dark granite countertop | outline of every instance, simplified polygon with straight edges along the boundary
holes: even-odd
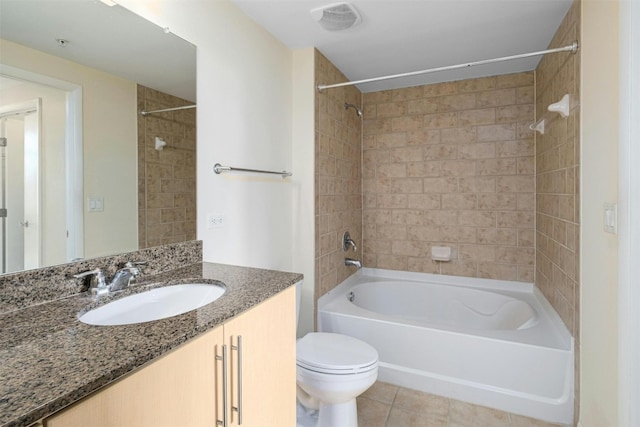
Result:
[[[92,326],[81,323],[77,318],[78,313],[95,303],[90,295],[82,294],[25,308],[0,315],[0,426],[27,426],[71,404],[192,338],[227,321],[301,280],[301,274],[206,263],[199,263],[146,278],[140,283],[118,294],[100,300],[100,304],[154,287],[188,282],[196,280],[208,282],[221,281],[226,285],[226,293],[217,300],[196,310],[178,316],[146,323],[118,326]]]

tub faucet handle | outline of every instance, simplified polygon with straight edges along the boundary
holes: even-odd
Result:
[[[355,241],[351,239],[350,235],[348,231],[346,231],[343,236],[342,243],[343,252],[344,251],[348,251],[349,247],[351,247],[355,253],[357,251],[357,247]]]

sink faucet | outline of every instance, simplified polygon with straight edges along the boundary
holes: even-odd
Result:
[[[108,288],[110,292],[121,290],[127,288],[134,279],[140,274],[140,270],[138,266],[145,265],[148,263],[142,261],[134,262],[128,261],[123,267],[116,271],[116,272],[112,278]]]
[[[116,271],[109,284],[108,285],[104,274],[100,268],[98,268],[80,273],[73,276],[75,278],[83,278],[87,276],[93,276],[91,280],[89,289],[93,295],[98,296],[106,294],[110,292],[118,291],[127,288],[130,284],[140,273],[139,266],[148,264],[143,261],[133,262],[129,261],[121,268]]]
[[[344,265],[347,266],[351,266],[349,265],[355,266],[358,268],[356,269],[361,269],[362,267],[361,261],[359,260],[349,258],[345,258]]]

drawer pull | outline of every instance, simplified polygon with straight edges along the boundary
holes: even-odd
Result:
[[[216,414],[216,424],[223,427],[227,427],[228,425],[227,407],[228,403],[227,386],[227,363],[226,352],[227,346],[223,344],[222,347],[222,355],[220,356],[216,355],[214,359],[222,361],[222,369],[223,407],[223,412],[222,410],[223,417],[222,421],[217,419],[217,411]],[[216,400],[216,406],[217,404],[217,398]],[[217,389],[216,392],[217,395]]]
[[[238,392],[237,399],[237,406],[232,407],[232,411],[238,412],[238,425],[242,425],[242,336],[237,336],[237,346],[231,346],[231,350],[237,350],[237,388]]]

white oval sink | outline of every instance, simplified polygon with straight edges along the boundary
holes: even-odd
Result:
[[[226,290],[222,285],[193,283],[161,287],[122,298],[89,311],[78,318],[81,322],[92,325],[122,325],[140,323],[162,319],[182,314],[201,307],[214,301],[222,296]]]

